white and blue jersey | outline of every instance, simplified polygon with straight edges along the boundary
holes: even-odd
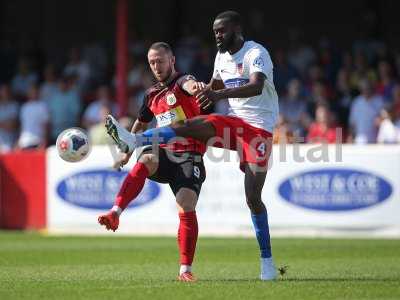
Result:
[[[262,94],[248,98],[229,98],[230,111],[229,115],[239,117],[249,124],[258,128],[262,128],[272,133],[277,122],[279,113],[278,98],[273,81],[273,65],[268,51],[261,45],[253,41],[246,41],[241,49],[232,55],[228,52],[222,53],[218,52],[215,59],[213,78],[218,80],[222,80],[226,88],[232,88],[244,85],[249,82],[250,75],[256,72],[261,72],[265,74],[266,78]]]

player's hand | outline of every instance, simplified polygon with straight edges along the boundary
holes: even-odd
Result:
[[[196,96],[197,100],[197,102],[200,106],[202,109],[206,109],[212,104],[220,99],[217,93],[214,91],[208,88],[201,90]]]
[[[118,213],[114,211],[111,211],[104,215],[100,215],[98,218],[98,221],[100,225],[104,225],[105,226],[107,230],[111,230],[115,232],[118,228],[119,224],[119,217]]]
[[[122,156],[122,158],[114,163],[113,168],[119,170],[120,170],[124,167],[123,166],[127,164],[132,155],[132,153],[123,153]]]
[[[194,85],[194,89],[195,91],[194,95],[196,95],[203,90],[207,88],[207,85],[203,82],[198,82],[196,81]]]

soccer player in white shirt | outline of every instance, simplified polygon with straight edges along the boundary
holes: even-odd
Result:
[[[231,110],[228,116],[214,114],[206,116],[201,116],[186,120],[184,124],[177,124],[170,127],[162,127],[148,130],[140,134],[132,135],[127,131],[111,116],[107,117],[106,124],[107,131],[123,152],[129,153],[139,146],[153,143],[156,136],[159,143],[166,143],[176,137],[190,137],[206,143],[211,139],[217,137],[223,139],[222,147],[238,151],[241,160],[240,167],[245,174],[245,193],[261,254],[261,270],[260,279],[265,280],[272,280],[276,278],[276,271],[272,257],[267,212],[261,198],[262,190],[266,178],[268,161],[272,147],[272,133],[278,118],[278,98],[273,82],[273,67],[271,59],[266,49],[258,43],[251,41],[245,41],[242,34],[241,17],[237,12],[227,11],[218,15],[215,20],[213,26],[218,51],[215,61],[213,76],[207,87],[198,85],[202,91],[196,96],[202,108],[206,108],[219,100],[228,98]]]

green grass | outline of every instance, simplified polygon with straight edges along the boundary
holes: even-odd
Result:
[[[199,281],[193,284],[175,282],[178,267],[177,262],[178,256],[174,238],[104,237],[47,237],[31,233],[14,233],[0,232],[0,299],[162,299],[239,299],[243,300],[262,299],[400,299],[400,240],[273,239],[274,256],[278,266],[285,265],[289,266],[287,275],[275,282],[262,282],[258,280],[259,270],[257,248],[255,240],[238,238],[229,239],[199,238],[195,269]]]

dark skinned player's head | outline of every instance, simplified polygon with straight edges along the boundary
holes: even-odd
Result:
[[[240,14],[234,11],[226,11],[219,14],[215,19],[213,25],[213,29],[215,37],[218,50],[223,53],[231,49],[235,45],[237,41],[242,39],[242,29],[241,18]]]
[[[157,81],[164,82],[168,80],[173,73],[175,73],[175,58],[172,51],[171,47],[167,43],[163,42],[156,42],[150,46],[148,53],[148,61],[153,74]]]

